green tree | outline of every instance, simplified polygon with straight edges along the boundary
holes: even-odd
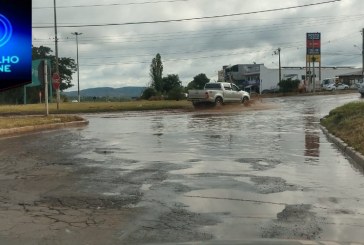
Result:
[[[150,87],[148,88],[146,88],[143,92],[141,98],[142,99],[148,100],[152,97],[156,96],[157,95],[157,91],[154,88]]]
[[[179,100],[183,98],[185,98],[183,94],[183,87],[181,86],[179,87],[175,87],[170,90],[167,95],[169,100]]]
[[[182,83],[180,80],[178,75],[176,74],[170,74],[168,75],[162,79],[163,87],[163,92],[166,94],[168,99],[177,100],[181,99],[183,90]]]
[[[201,74],[195,76],[193,80],[187,85],[187,89],[203,89],[206,83],[210,82],[210,80],[205,74],[201,73]]]
[[[163,92],[167,94],[173,89],[182,87],[182,82],[180,80],[178,75],[176,74],[170,74],[166,76],[168,77],[163,77],[162,82],[163,88]]]
[[[76,72],[77,70],[77,65],[75,64],[75,60],[71,58],[62,57],[58,57],[59,69],[60,76],[61,80],[60,90],[62,91],[73,86],[72,81],[72,74]],[[52,72],[53,74],[56,70],[55,65],[56,67],[56,59],[54,55],[52,55],[52,49],[44,46],[36,47],[32,46],[32,58],[33,60],[38,59],[42,59],[47,58],[51,59]]]
[[[161,57],[162,56],[158,53],[155,58],[154,57],[150,66],[150,76],[152,81],[151,82],[151,87],[153,87],[157,92],[162,93],[163,91],[162,77],[163,71],[163,65]]]

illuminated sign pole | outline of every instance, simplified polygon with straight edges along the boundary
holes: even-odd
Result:
[[[315,67],[315,63],[318,62],[320,70],[319,71],[319,80],[321,80],[321,33],[306,33],[306,51],[307,49],[306,56],[306,77],[307,75],[311,78],[309,79],[310,83],[310,87],[312,83],[312,87],[314,93],[316,90],[316,82]],[[311,73],[311,67],[308,72],[307,69],[308,65],[310,68],[310,66],[311,61],[312,63],[312,67],[313,69]]]

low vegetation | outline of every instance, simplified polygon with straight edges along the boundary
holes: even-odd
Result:
[[[68,114],[89,113],[116,112],[127,111],[157,110],[178,109],[192,109],[191,103],[185,100],[179,101],[161,100],[163,101],[141,101],[119,102],[96,102],[66,103],[61,103],[58,111],[55,103],[49,105],[50,116],[41,116],[45,114],[45,108],[44,104],[14,105],[6,105],[0,106],[0,129],[16,128],[17,127],[30,126],[59,123],[84,120],[81,117]]]
[[[331,111],[328,116],[324,118],[320,123],[327,128],[329,132],[336,136],[340,138],[356,150],[364,154],[364,102],[353,102],[337,108]]]
[[[22,127],[27,126],[43,125],[48,124],[61,123],[77,121],[81,121],[84,119],[80,117],[72,115],[52,115],[50,116],[14,116],[0,117],[0,129],[5,129]]]
[[[140,101],[118,102],[89,102],[73,103],[69,102],[60,104],[59,110],[57,110],[56,103],[49,104],[49,108],[50,114],[66,114],[89,113],[106,112],[129,111],[155,110],[170,109],[191,109],[192,107],[191,103],[185,100],[177,101],[168,100],[150,101],[142,100]],[[28,105],[6,105],[0,106],[0,115],[24,115],[37,114],[35,115],[45,114],[45,108],[44,104],[32,104]]]

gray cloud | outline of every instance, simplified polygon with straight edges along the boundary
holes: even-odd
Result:
[[[76,45],[74,37],[71,32],[83,32],[79,38],[80,70],[80,82],[82,88],[101,86],[117,87],[126,86],[145,86],[149,81],[149,64],[156,53],[161,53],[164,64],[164,74],[178,74],[184,85],[191,81],[196,74],[204,73],[213,80],[217,78],[217,72],[224,65],[243,63],[263,63],[269,67],[277,67],[277,57],[272,52],[279,47],[282,49],[282,66],[305,66],[305,32],[322,32],[322,66],[361,66],[361,50],[353,45],[361,46],[361,38],[360,30],[364,27],[362,21],[363,17],[364,1],[358,0],[342,0],[340,2],[304,8],[257,14],[204,20],[138,25],[67,28],[58,28],[59,36],[59,56],[76,58]],[[313,3],[321,1],[297,0],[273,1],[269,0],[255,1],[228,0],[224,1],[206,0],[193,0],[184,2],[78,8],[57,8],[57,20],[59,25],[74,24],[78,25],[135,22],[186,18],[227,14],[263,10]],[[53,6],[52,1],[33,0],[33,26],[53,25],[53,9],[35,9],[36,7]],[[54,49],[54,29],[33,29],[33,46],[45,45]],[[57,6],[84,5],[84,1],[72,0],[57,1]],[[98,4],[125,3],[137,1],[108,1],[88,1],[89,5]]]

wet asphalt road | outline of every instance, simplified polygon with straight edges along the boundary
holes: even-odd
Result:
[[[76,165],[83,168],[98,169],[89,173],[82,172],[78,185],[84,193],[94,193],[124,208],[138,211],[132,221],[118,233],[116,240],[127,243],[148,243],[207,241],[233,241],[256,239],[324,240],[342,242],[364,242],[364,170],[349,160],[328,140],[319,128],[319,120],[332,109],[347,102],[360,100],[359,94],[350,94],[329,96],[295,97],[264,99],[260,110],[250,110],[240,107],[224,110],[205,110],[189,112],[145,112],[86,115],[91,124],[85,128],[50,132],[32,136],[32,145],[59,145],[56,150],[66,155],[58,159],[60,165]]]

